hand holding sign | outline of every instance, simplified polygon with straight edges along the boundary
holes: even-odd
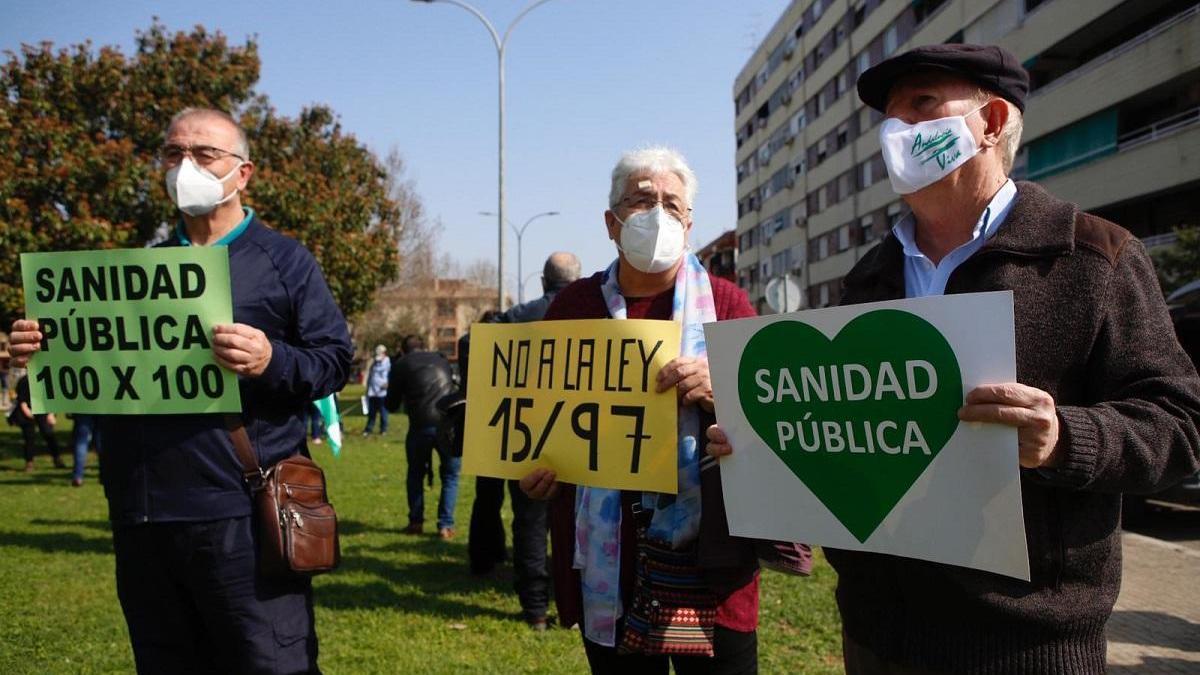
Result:
[[[1017,428],[1020,465],[1026,468],[1053,467],[1061,463],[1061,455],[1055,452],[1059,435],[1059,426],[1055,403],[1049,393],[1017,382],[993,385],[981,385],[967,394],[966,403],[959,411],[959,418],[964,421],[1002,424]]]
[[[43,337],[36,321],[22,319],[14,321],[10,334],[10,343],[9,350],[11,358],[10,363],[10,368],[22,368],[26,367],[31,357],[40,350]]]
[[[218,364],[240,375],[256,377],[262,374],[270,362],[272,354],[272,345],[261,330],[244,324],[235,323],[214,325],[213,354]]]

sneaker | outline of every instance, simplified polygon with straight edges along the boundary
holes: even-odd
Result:
[[[320,438],[314,438],[316,439],[312,439],[312,443],[316,445],[319,445],[323,444],[323,440]]]
[[[81,478],[73,478],[70,484],[74,487],[81,487],[83,484],[83,479]]]
[[[411,523],[402,530],[402,534],[418,535],[423,534],[423,523],[419,522]]]
[[[67,467],[62,459],[56,456],[53,460],[53,464],[54,468],[62,469]]]
[[[445,541],[452,540],[456,534],[455,530],[451,527],[444,527],[439,529],[438,534],[441,539]]]
[[[548,627],[548,621],[546,617],[541,617],[533,619],[524,619],[532,631],[539,633],[545,632]]]
[[[24,472],[27,473],[32,473],[34,470],[34,461],[28,461],[25,463]]]
[[[370,436],[370,432],[368,431],[363,431],[361,435],[362,435],[362,437],[366,438]]]

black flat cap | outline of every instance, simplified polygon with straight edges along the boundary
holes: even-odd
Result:
[[[889,92],[901,77],[922,70],[937,70],[954,73],[974,82],[1014,104],[1023,113],[1025,109],[1025,98],[1029,90],[1029,74],[1018,62],[1012,53],[998,46],[950,43],[919,47],[881,62],[862,73],[856,82],[860,99],[869,106],[881,112],[885,111]]]

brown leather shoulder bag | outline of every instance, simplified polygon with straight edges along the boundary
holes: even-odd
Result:
[[[324,474],[320,467],[310,459],[298,454],[284,459],[265,470],[260,466],[248,435],[240,419],[231,417],[228,426],[233,445],[244,470],[244,476],[254,501],[259,543],[259,563],[262,574],[276,576],[299,575],[308,576],[331,571],[341,562],[336,514],[327,497]]]

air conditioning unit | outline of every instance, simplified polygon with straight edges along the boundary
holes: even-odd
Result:
[[[789,91],[785,91],[781,97],[781,102],[786,105],[791,103],[792,99],[792,93]]]
[[[796,137],[795,133],[789,133],[785,136],[784,141],[786,145],[793,145]]]
[[[764,129],[767,125],[767,117],[757,117],[757,127],[760,129]]]
[[[785,183],[786,187],[790,189],[795,186],[795,180],[793,176],[788,176]]]
[[[806,220],[807,220],[806,216],[795,216],[793,223],[795,227],[800,228],[804,227],[806,224]]]

